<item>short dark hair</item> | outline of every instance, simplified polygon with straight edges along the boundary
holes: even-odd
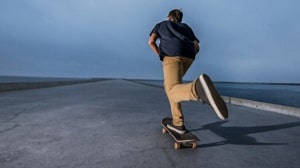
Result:
[[[168,15],[168,16],[171,20],[172,21],[180,23],[182,20],[183,16],[183,12],[179,9],[174,9],[170,11]]]

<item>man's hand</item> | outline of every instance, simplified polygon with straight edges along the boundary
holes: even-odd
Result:
[[[200,51],[199,43],[196,39],[194,42],[193,40],[194,45],[194,49],[195,55],[198,54],[199,50]]]
[[[149,41],[148,39],[148,44],[150,47],[154,52],[158,57],[159,55],[159,51],[158,47],[156,43],[157,38],[158,40],[158,35],[154,33],[153,32],[150,36]]]

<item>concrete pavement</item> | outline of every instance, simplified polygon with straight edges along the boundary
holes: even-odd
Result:
[[[105,168],[128,167],[216,167],[229,168],[268,167],[272,168],[281,167],[298,168],[300,164],[300,118],[229,104],[230,117],[228,121],[220,121],[208,106],[197,102],[184,102],[183,106],[187,128],[191,129],[201,140],[197,149],[182,149],[177,151],[173,149],[173,140],[167,135],[162,135],[160,123],[162,118],[170,115],[168,103],[163,89],[123,80],[108,80],[98,82],[64,86],[48,88],[7,92],[0,93],[0,168],[15,168],[24,167],[28,168],[53,167],[101,167]]]

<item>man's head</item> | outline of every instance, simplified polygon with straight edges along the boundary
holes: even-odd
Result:
[[[183,15],[182,11],[178,9],[174,9],[170,11],[168,15],[168,19],[171,21],[179,23],[182,21]]]

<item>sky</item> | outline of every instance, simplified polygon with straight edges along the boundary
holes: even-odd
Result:
[[[215,81],[238,82],[261,82],[300,83],[300,1],[295,0],[199,0],[74,0],[0,0],[0,75],[11,76],[71,77],[81,77],[85,78],[98,77],[137,79],[162,79],[162,64],[148,45],[149,34],[156,23],[166,20],[169,11],[176,8],[182,9],[184,14],[183,22],[188,24],[200,40],[201,50],[184,79],[192,80],[202,73],[206,73]]]

